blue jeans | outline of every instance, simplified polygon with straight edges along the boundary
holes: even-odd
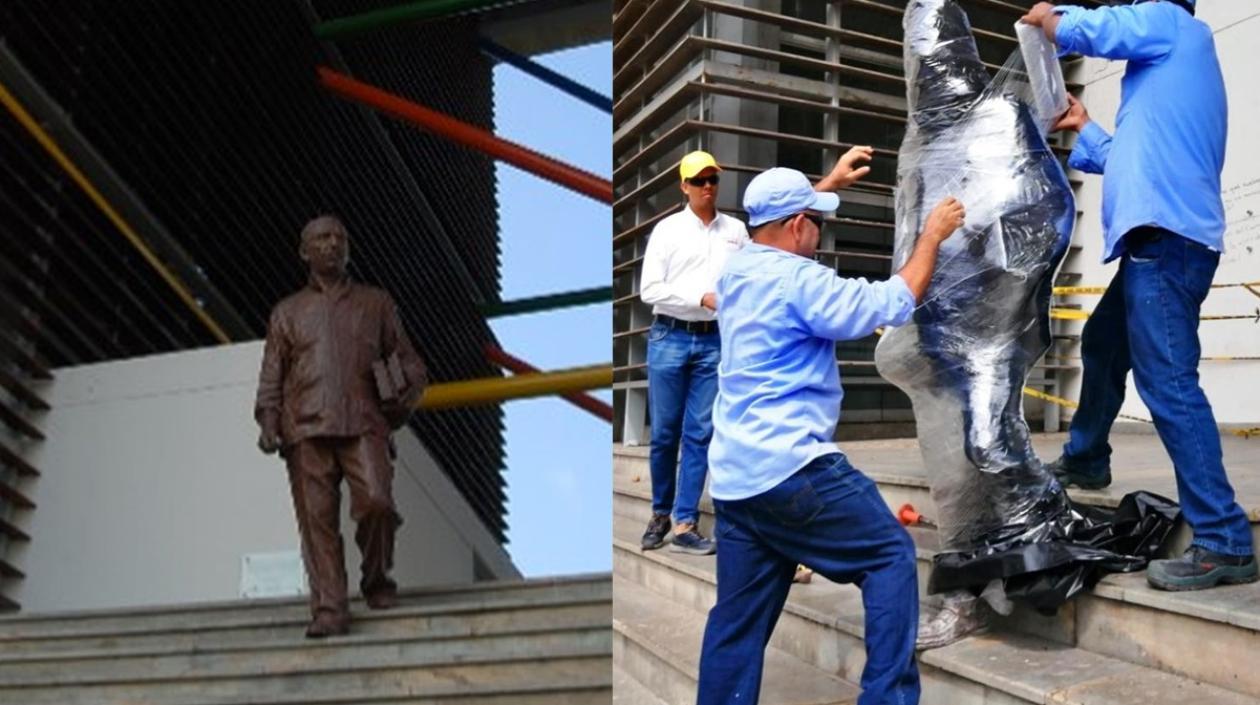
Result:
[[[651,421],[650,469],[652,482],[653,511],[656,515],[672,513],[675,523],[696,523],[699,503],[707,475],[707,454],[713,431],[712,411],[717,391],[717,371],[720,349],[720,339],[718,333],[694,334],[655,322],[649,331],[648,350],[649,397]],[[682,448],[681,464],[679,460],[680,443]]]
[[[866,662],[858,705],[913,705],[919,701],[920,683],[914,652],[919,606],[913,541],[883,502],[874,482],[851,466],[843,453],[822,456],[764,494],[740,501],[715,501],[717,513],[717,602],[709,613],[701,654],[697,704],[704,705],[754,704],[758,702],[765,650],[786,599],[797,564],[806,565],[834,582],[855,583],[861,590],[865,613]]]
[[[1194,543],[1216,553],[1249,556],[1253,551],[1249,521],[1237,502],[1224,468],[1220,436],[1210,404],[1199,384],[1198,365],[1201,354],[1198,332],[1201,305],[1208,292],[1221,255],[1163,228],[1137,228],[1126,236],[1126,250],[1117,273],[1086,325],[1082,337],[1083,376],[1080,408],[1073,417],[1064,454],[1081,472],[1101,472],[1109,467],[1111,451],[1107,436],[1125,398],[1126,375],[1132,369],[1137,391],[1152,414],[1156,430],[1172,461],[1183,515],[1195,534]]]

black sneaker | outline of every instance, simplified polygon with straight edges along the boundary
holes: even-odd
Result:
[[[1084,471],[1065,455],[1061,455],[1060,457],[1044,467],[1052,472],[1063,488],[1074,486],[1086,490],[1098,490],[1108,487],[1111,483],[1111,473],[1109,467],[1104,468],[1100,471]]]
[[[1168,591],[1186,591],[1212,588],[1219,584],[1236,584],[1256,582],[1260,577],[1255,556],[1232,556],[1212,552],[1193,544],[1180,558],[1152,561],[1148,569],[1147,578],[1150,585],[1155,588]]]
[[[650,521],[646,530],[641,539],[641,546],[642,550],[650,550],[658,548],[664,544],[665,537],[669,534],[671,527],[670,515],[666,514],[656,514]]]
[[[702,536],[694,526],[682,533],[677,533],[673,535],[670,551],[695,555],[706,555],[713,554],[716,550],[715,542]]]

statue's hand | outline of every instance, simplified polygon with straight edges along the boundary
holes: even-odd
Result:
[[[408,406],[391,402],[382,405],[382,412],[385,417],[387,422],[392,430],[397,430],[403,426],[410,417],[412,409]]]
[[[279,433],[273,430],[264,429],[260,434],[258,441],[258,448],[265,454],[273,454],[280,450],[283,444],[282,438]]]

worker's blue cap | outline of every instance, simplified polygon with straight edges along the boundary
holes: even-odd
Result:
[[[748,226],[755,227],[807,211],[826,213],[834,212],[840,206],[840,197],[834,193],[816,191],[802,172],[788,168],[776,167],[757,175],[749,184],[744,194],[744,207],[749,217]]]
[[[1196,0],[1167,0],[1181,6],[1193,15],[1196,7]],[[1154,0],[1109,0],[1109,4],[1114,5],[1136,5]]]

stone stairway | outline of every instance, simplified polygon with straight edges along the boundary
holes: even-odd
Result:
[[[0,620],[0,704],[145,704],[456,703],[462,705],[607,704],[611,698],[610,577],[601,575],[479,583],[403,592],[397,609],[368,612],[359,600],[351,605],[355,620],[349,636],[309,641],[302,635],[308,617],[305,600],[253,600],[190,606],[20,616]]]
[[[991,633],[920,654],[924,705],[1004,705],[1016,703],[1066,703],[1084,705],[1166,704],[1188,705],[1260,703],[1260,583],[1192,593],[1165,593],[1150,589],[1140,574],[1108,576],[1091,594],[1081,595],[1051,619],[1020,608]],[[635,681],[636,692],[648,691],[666,703],[693,703],[698,648],[705,615],[716,597],[716,563],[712,557],[693,557],[661,550],[641,552],[637,542],[650,514],[650,491],[645,448],[618,448],[614,452],[614,667]],[[862,609],[858,590],[817,577],[808,585],[794,585],[771,643],[761,701],[767,705],[853,702],[864,659]],[[841,444],[855,465],[877,481],[888,503],[895,508],[908,500],[929,517],[933,510],[917,445],[912,439]],[[1117,486],[1101,492],[1072,492],[1077,500],[1100,505],[1114,505],[1127,490],[1142,488],[1175,497],[1171,468],[1154,436],[1122,435],[1114,438]],[[1227,465],[1256,531],[1260,522],[1260,446],[1253,441],[1226,438]],[[933,531],[915,528],[922,595],[937,540]],[[1043,457],[1055,457],[1062,435],[1037,436],[1036,445]],[[706,497],[702,504],[702,530],[712,531],[712,506]],[[1184,530],[1172,539],[1170,551],[1179,551],[1189,538]]]

